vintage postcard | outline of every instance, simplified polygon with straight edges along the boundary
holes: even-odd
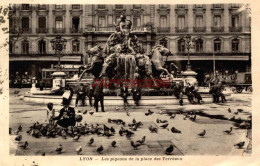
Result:
[[[2,109],[1,122],[1,165],[33,166],[52,165],[152,165],[259,165],[258,148],[258,97],[260,79],[258,79],[259,64],[258,33],[260,9],[257,1],[176,1],[172,2],[140,1],[87,1],[38,1],[17,1],[3,2],[0,7],[0,37],[1,61],[0,71],[1,81],[0,93]]]

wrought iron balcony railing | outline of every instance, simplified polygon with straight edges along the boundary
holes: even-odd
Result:
[[[177,33],[183,33],[188,32],[188,27],[182,28],[176,27],[175,29]]]
[[[241,32],[242,31],[242,27],[240,26],[236,26],[238,27],[229,27],[230,32]]]
[[[65,33],[65,28],[53,28],[53,33]]]
[[[223,26],[221,27],[211,27],[211,31],[214,32],[223,32],[224,31],[224,27]]]
[[[160,33],[169,33],[170,31],[170,27],[157,27],[157,32]]]
[[[70,33],[82,33],[82,28],[77,28],[79,29],[74,28],[70,28]]]
[[[49,29],[47,28],[36,28],[36,32],[39,33],[48,33],[49,31]]]
[[[206,31],[206,27],[193,27],[193,31],[196,32],[205,32]]]
[[[21,33],[32,33],[32,29],[30,28],[20,28],[19,31]]]

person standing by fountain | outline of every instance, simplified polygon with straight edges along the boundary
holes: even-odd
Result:
[[[103,83],[100,78],[96,79],[95,78],[93,85],[93,96],[95,101],[94,102],[94,107],[96,110],[97,113],[98,111],[98,103],[100,102],[102,112],[106,112],[104,110],[104,98],[103,87]]]

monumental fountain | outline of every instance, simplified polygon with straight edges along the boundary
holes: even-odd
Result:
[[[182,73],[181,77],[177,78],[173,76],[172,71],[168,71],[164,66],[163,57],[171,55],[171,52],[165,47],[161,45],[155,45],[149,53],[145,53],[141,47],[135,34],[131,31],[132,27],[132,22],[128,20],[122,15],[115,26],[115,32],[111,34],[107,41],[104,49],[100,46],[95,46],[87,51],[88,54],[92,56],[91,62],[80,74],[77,80],[75,80],[76,84],[82,81],[83,75],[86,73],[91,73],[94,81],[85,83],[94,84],[96,79],[101,80],[104,86],[104,91],[105,95],[104,100],[104,105],[123,105],[123,101],[120,95],[120,89],[124,88],[128,90],[130,95],[131,89],[140,88],[142,96],[140,101],[140,105],[179,105],[179,97],[174,95],[174,87],[181,84],[184,88],[188,85],[192,85],[197,86],[195,77],[197,73],[189,71],[181,72]],[[53,88],[49,90],[40,91],[33,86],[34,89],[22,97],[25,101],[37,103],[47,103],[52,102],[56,104],[60,104],[62,100],[62,96],[59,91],[62,89],[62,84],[66,83],[63,72],[53,73]],[[202,97],[204,102],[212,102],[212,98],[208,88],[197,88]],[[231,100],[231,93],[226,91],[223,93],[225,93],[227,100]],[[134,104],[132,96],[128,96],[128,101],[130,105]],[[190,103],[185,95],[183,97],[184,103]],[[75,102],[75,94],[71,101],[73,106]],[[171,64],[175,69],[175,73],[178,68],[172,63]],[[162,74],[167,78],[161,78]]]

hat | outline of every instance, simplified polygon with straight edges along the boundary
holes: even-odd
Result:
[[[67,99],[63,99],[62,105],[65,106],[69,106],[70,105],[70,101]]]

